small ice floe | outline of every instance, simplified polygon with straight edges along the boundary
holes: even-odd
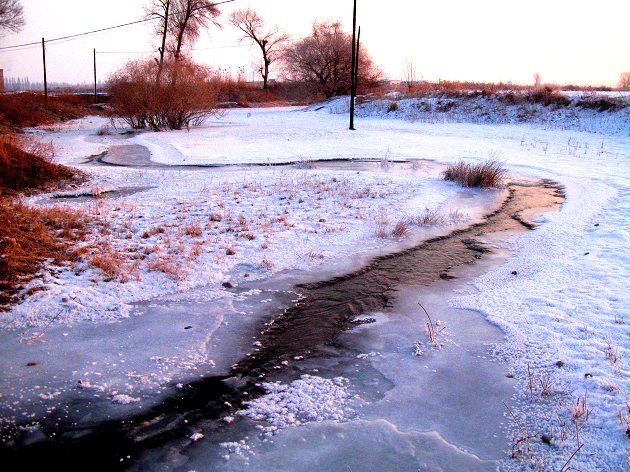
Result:
[[[372,357],[380,356],[380,352],[371,352],[359,354],[355,357],[359,359],[364,359]]]
[[[198,432],[194,433],[188,438],[194,442],[196,442],[204,438],[204,436],[202,433]]]
[[[133,403],[140,401],[140,398],[134,397],[132,397],[126,394],[116,394],[112,399],[112,403],[117,404],[125,405]]]
[[[228,453],[222,457],[226,460],[230,460],[230,454],[234,454],[239,456],[244,457],[248,454],[254,454],[250,446],[246,444],[245,439],[238,442],[229,442],[221,443],[220,446],[228,451]]]

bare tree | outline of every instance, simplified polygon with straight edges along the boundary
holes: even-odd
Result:
[[[417,73],[416,66],[412,58],[406,58],[403,68],[403,78],[402,82],[407,88],[410,93],[416,85],[418,80],[417,77]]]
[[[25,24],[23,8],[19,0],[0,0],[0,30],[8,30],[14,32],[19,32]]]
[[[156,75],[156,81],[159,82],[164,62],[164,58],[166,51],[166,42],[169,29],[169,18],[171,11],[171,0],[151,0],[150,4],[144,9],[148,18],[155,18],[159,21],[155,22],[154,31],[155,35],[161,39],[161,45],[158,49],[159,56],[158,67]]]
[[[534,87],[537,89],[541,87],[542,85],[542,76],[540,73],[536,72],[533,76],[534,80]]]
[[[202,30],[206,28],[211,24],[220,27],[220,23],[215,19],[220,15],[220,11],[214,3],[208,0],[170,0],[173,5],[171,18],[169,26],[169,32],[171,36],[168,47],[170,52],[175,59],[179,59],[185,47],[191,47],[194,42],[199,38]]]
[[[267,30],[264,20],[254,11],[249,8],[245,10],[240,10],[233,12],[230,18],[230,23],[239,29],[243,34],[241,40],[247,39],[260,48],[263,57],[259,71],[263,80],[263,89],[267,89],[270,65],[279,58],[283,48],[289,38],[287,34],[280,31],[280,29],[276,26]]]
[[[313,84],[327,97],[349,93],[351,86],[352,36],[342,31],[340,22],[315,22],[312,27],[311,35],[296,42],[285,50],[283,58],[287,75],[293,79]],[[358,82],[364,85],[376,82],[381,77],[381,72],[373,63],[365,47],[361,48],[359,60],[360,66],[358,78]]]
[[[625,90],[630,90],[630,71],[626,72],[623,72],[620,76],[618,85],[620,89]]]
[[[158,49],[159,57],[156,79],[158,83],[164,66],[165,56],[168,52],[176,59],[180,59],[186,46],[191,46],[199,36],[201,29],[206,27],[211,23],[219,26],[215,19],[220,13],[216,5],[208,0],[150,0],[149,4],[145,9],[148,18],[155,18],[157,21],[154,28],[154,34],[160,39],[161,45]],[[173,77],[176,81],[177,74]]]

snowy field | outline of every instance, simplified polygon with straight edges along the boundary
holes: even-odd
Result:
[[[493,349],[516,382],[509,409],[499,404],[510,426],[503,432],[517,447],[515,461],[508,446],[499,468],[559,470],[579,446],[570,465],[581,470],[628,470],[629,367],[628,216],[630,209],[630,122],[627,111],[545,119],[533,124],[465,123],[461,116],[435,124],[370,105],[360,108],[356,132],[348,132],[343,99],[320,107],[234,110],[189,132],[143,133],[126,139],[103,131],[107,121],[93,117],[33,132],[54,143],[58,160],[89,172],[93,178],[81,191],[102,194],[102,198],[54,198],[50,195],[32,197],[32,204],[69,205],[90,214],[95,231],[83,245],[84,261],[70,267],[46,269],[29,287],[42,287],[2,318],[1,403],[5,423],[37,417],[77,389],[76,381],[123,414],[173,383],[201,373],[227,373],[235,350],[224,347],[243,333],[268,300],[263,292],[237,295],[228,287],[289,274],[336,274],[359,266],[373,256],[467,224],[501,201],[499,191],[466,191],[439,179],[439,168],[420,160],[403,172],[392,172],[389,161],[429,159],[443,164],[461,159],[473,162],[492,157],[505,162],[511,175],[557,180],[566,188],[567,200],[560,212],[545,214],[542,226],[510,243],[511,256],[444,296],[445,309],[476,311],[499,328],[506,338]],[[461,447],[466,441],[445,441],[431,429],[417,430],[391,407],[387,421],[372,419],[379,402],[369,408],[352,396],[356,389],[348,380],[308,376],[289,385],[268,385],[269,393],[240,414],[260,422],[263,434],[296,428],[304,438],[317,439],[321,433],[379,437],[403,456],[422,443],[454,457],[452,467],[496,468]],[[178,168],[127,168],[86,164],[86,157],[126,143],[147,147],[154,162]],[[401,369],[401,376],[391,375],[396,392],[415,398],[423,387],[407,380],[419,365],[411,349],[404,355],[366,354],[365,361],[383,372]],[[444,216],[440,227],[413,227],[408,240],[391,234],[397,221],[422,214],[427,208]],[[182,322],[165,319],[166,331],[160,334],[160,308],[178,301],[212,308],[203,320],[182,309]],[[318,169],[313,160],[374,159],[370,168]],[[262,443],[244,440],[226,445],[227,459],[249,457]],[[116,352],[98,342],[99,336],[130,337],[125,351]],[[234,468],[254,464],[262,471],[282,453],[272,448],[263,456],[268,462],[236,462]],[[295,163],[296,165],[186,169],[178,166]],[[204,328],[184,340],[171,327],[189,324]],[[388,320],[365,326],[393,335]],[[296,448],[299,437],[285,434],[283,446]],[[56,373],[45,360],[73,365]],[[221,339],[220,325],[232,324],[233,333]],[[108,195],[108,190],[123,190],[124,196]],[[409,454],[419,464],[435,464]],[[31,360],[43,365],[24,367]]]

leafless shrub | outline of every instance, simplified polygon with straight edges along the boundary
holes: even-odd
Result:
[[[445,180],[456,182],[465,187],[494,188],[502,185],[507,172],[502,163],[493,159],[488,160],[477,164],[468,164],[462,161],[455,164],[449,165],[442,175]]]
[[[111,95],[111,104],[114,114],[133,128],[142,128],[149,127],[155,130],[188,128],[199,124],[206,117],[217,113],[216,99],[217,95],[217,88],[213,82],[209,70],[188,60],[180,59],[165,61],[162,67],[152,59],[129,62],[108,79],[108,89]]]

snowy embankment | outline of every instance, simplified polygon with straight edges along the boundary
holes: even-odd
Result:
[[[156,162],[181,165],[304,162],[321,159],[373,158],[386,160],[430,158],[444,163],[460,159],[475,161],[492,156],[505,162],[511,174],[553,179],[567,187],[567,202],[559,213],[547,215],[543,226],[517,239],[511,260],[474,281],[467,293],[453,295],[451,305],[479,310],[506,333],[507,341],[497,354],[506,359],[518,380],[514,408],[510,413],[519,461],[505,460],[506,469],[534,462],[548,469],[559,469],[578,446],[580,450],[570,464],[578,468],[618,470],[628,459],[628,354],[629,295],[628,216],[630,209],[630,143],[627,111],[562,116],[542,107],[538,124],[495,124],[461,123],[478,118],[458,119],[386,119],[398,115],[364,105],[356,132],[348,133],[343,101],[336,101],[321,109],[236,110],[189,133],[143,133],[129,141],[149,147]],[[400,217],[431,207],[447,212],[455,188],[438,180],[386,174],[386,165],[381,174],[275,168],[257,171],[209,173],[183,170],[145,170],[93,167],[95,188],[154,187],[125,199],[73,202],[102,222],[103,234],[90,241],[86,250],[89,257],[132,254],[114,265],[120,269],[107,284],[101,271],[81,264],[41,278],[47,290],[28,298],[8,314],[9,325],[19,326],[127,316],[129,302],[211,283],[207,297],[222,296],[221,283],[268,275],[282,269],[307,269],[355,255],[357,245],[367,252],[392,244],[375,236],[379,222],[393,223]],[[93,136],[100,123],[79,122],[50,135],[58,147],[60,160],[77,164],[82,156],[99,152],[119,141],[109,136]],[[274,387],[273,395],[294,390]],[[551,444],[540,441],[544,433]]]
[[[435,209],[448,216],[451,209],[446,201],[457,192],[457,188],[436,178],[431,179],[374,173],[273,168],[247,171],[171,171],[103,168],[98,168],[90,190],[102,198],[59,198],[43,201],[40,196],[33,200],[50,205],[69,205],[87,213],[95,230],[80,245],[81,260],[71,266],[46,270],[26,287],[41,289],[12,309],[4,319],[3,327],[15,328],[90,320],[111,320],[128,316],[131,303],[171,293],[184,292],[200,286],[209,286],[207,298],[221,298],[225,291],[222,284],[262,278],[283,270],[307,270],[360,253],[368,254],[395,242],[397,238],[377,236],[377,228],[383,224],[391,228],[398,220],[422,214],[426,208]],[[107,197],[107,192],[121,188],[139,191],[125,198]]]

